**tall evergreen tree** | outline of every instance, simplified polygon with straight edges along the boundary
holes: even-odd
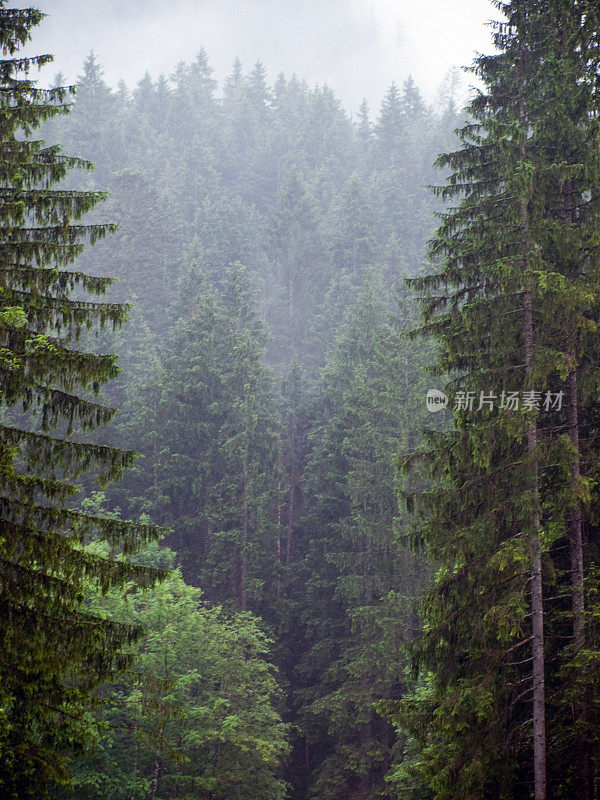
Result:
[[[393,697],[402,675],[402,656],[398,650],[410,621],[408,597],[417,590],[411,583],[416,563],[396,538],[394,527],[396,512],[394,457],[407,423],[403,411],[410,403],[404,368],[404,345],[385,305],[380,282],[371,274],[337,337],[320,382],[314,410],[304,477],[306,500],[304,581],[302,585],[307,597],[302,620],[306,630],[306,649],[297,665],[298,696],[303,699],[298,720],[309,745],[312,776],[309,796],[330,800],[380,798],[387,795],[385,779],[395,738],[389,724],[374,711],[374,703],[383,696]]]
[[[60,134],[65,142],[65,146],[72,147],[75,141],[84,154],[98,166],[97,179],[105,185],[110,173],[121,167],[116,161],[115,157],[117,150],[115,143],[118,137],[123,135],[122,130],[118,123],[118,98],[104,79],[104,73],[94,53],[90,52],[84,62],[82,72],[77,78],[78,90],[75,101],[79,112],[70,119],[68,125],[63,125]]]
[[[272,619],[268,598],[273,591],[277,566],[275,536],[278,472],[278,434],[269,375],[262,363],[262,329],[255,310],[247,272],[238,265],[231,268],[220,291],[197,287],[189,317],[176,325],[149,381],[133,396],[130,422],[124,430],[126,437],[134,436],[146,458],[132,473],[135,482],[126,488],[137,509],[175,527],[174,542],[181,558],[185,577],[204,588],[209,599],[220,602],[233,601],[239,608],[250,608]]]
[[[43,15],[35,9],[9,10],[0,2],[0,45],[4,58],[0,63],[1,103],[2,199],[0,218],[1,339],[0,392],[2,401],[0,503],[2,534],[0,538],[0,792],[4,798],[45,798],[52,784],[66,781],[64,750],[82,748],[89,734],[93,688],[128,660],[121,650],[135,636],[136,628],[88,613],[81,605],[84,586],[89,580],[104,590],[131,582],[140,587],[156,579],[156,569],[133,566],[113,556],[120,550],[126,554],[155,535],[149,526],[102,519],[69,509],[69,499],[77,489],[73,481],[92,468],[103,482],[120,475],[134,455],[69,437],[73,430],[92,429],[112,418],[114,411],[95,402],[92,394],[117,373],[115,357],[77,351],[79,335],[88,328],[120,325],[126,314],[125,306],[72,298],[73,289],[86,296],[102,295],[111,281],[71,269],[87,238],[93,243],[110,231],[110,226],[76,224],[104,195],[71,191],[56,186],[72,168],[90,169],[91,164],[61,154],[60,148],[32,138],[32,132],[43,122],[65,112],[66,89],[39,90],[27,73],[51,60],[49,56],[22,58],[17,53]],[[112,548],[108,555],[86,553],[80,544],[90,525],[98,527]]]
[[[395,153],[402,135],[405,119],[403,111],[400,93],[396,84],[392,83],[381,105],[379,117],[375,126],[375,134],[378,148],[389,153]],[[394,160],[391,166],[395,166]]]
[[[425,601],[426,630],[413,651],[424,681],[402,705],[401,718],[423,748],[412,766],[439,798],[509,797],[548,797],[548,772],[553,796],[576,789],[580,797],[592,797],[595,790],[581,759],[581,740],[560,734],[565,698],[573,696],[563,674],[565,618],[571,618],[574,649],[582,647],[581,513],[589,485],[581,476],[577,416],[586,395],[573,389],[578,372],[597,382],[597,370],[577,348],[575,331],[586,331],[594,314],[597,267],[588,229],[597,225],[596,115],[587,62],[582,56],[591,35],[581,10],[572,3],[499,3],[508,20],[496,26],[497,55],[478,58],[475,69],[487,87],[469,107],[474,120],[461,130],[463,149],[440,159],[441,165],[455,170],[442,197],[460,201],[446,213],[431,249],[441,271],[415,283],[426,292],[424,310],[427,330],[440,342],[439,374],[454,374],[457,405],[452,431],[430,435],[430,450],[422,454],[435,487],[416,499],[425,519],[419,533],[439,570]],[[573,599],[571,615],[566,615],[560,599],[566,587],[561,552],[565,538],[573,555],[567,577]],[[578,774],[573,775],[563,758],[578,753]],[[510,391],[521,391],[519,407],[508,399]],[[550,401],[565,396],[566,410]]]

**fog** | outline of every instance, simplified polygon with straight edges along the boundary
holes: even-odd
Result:
[[[168,0],[30,0],[46,17],[39,26],[0,0],[3,61],[1,77],[0,358],[0,797],[46,800],[190,800],[340,800],[600,797],[600,525],[598,521],[600,265],[592,247],[600,229],[598,45],[600,0]],[[496,58],[479,58],[483,102],[464,106],[475,76],[457,71],[493,49],[487,21],[501,16],[507,12]],[[33,89],[26,57],[53,54],[37,86],[78,85],[74,93]]]
[[[49,0],[38,4],[49,15],[34,36],[35,51],[48,51],[55,55],[54,73],[61,69],[69,80],[75,79],[88,52],[94,50],[104,68],[106,79],[114,85],[122,78],[132,86],[148,71],[154,76],[171,73],[178,60],[191,60],[203,46],[219,80],[224,79],[237,56],[247,68],[261,59],[272,79],[281,71],[289,75],[296,73],[310,83],[328,84],[351,111],[366,97],[375,106],[393,79],[399,82],[412,73],[427,99],[432,100],[444,74],[450,67],[470,64],[474,52],[489,49],[489,31],[484,24],[495,12],[488,0],[423,0],[419,3],[401,0],[174,0],[169,4],[155,0]]]

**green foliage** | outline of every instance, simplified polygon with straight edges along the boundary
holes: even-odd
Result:
[[[181,559],[186,577],[203,587],[210,599],[224,602],[234,597],[239,607],[249,607],[269,616],[268,596],[272,593],[276,574],[275,507],[277,502],[278,440],[270,376],[261,361],[264,352],[263,337],[246,271],[238,264],[228,271],[221,290],[199,289],[185,300],[191,307],[190,316],[175,326],[148,383],[134,399],[135,422],[129,428],[157,477],[152,494],[147,492],[148,474],[141,464],[139,488],[145,493],[137,502],[138,508],[176,529],[173,540]]]
[[[155,568],[129,565],[112,557],[118,549],[130,553],[158,535],[152,526],[102,518],[69,509],[66,502],[78,490],[73,481],[91,469],[102,483],[119,476],[133,460],[133,453],[65,437],[76,429],[92,429],[111,419],[115,411],[92,399],[103,383],[117,375],[116,357],[77,350],[77,339],[86,330],[120,326],[126,315],[125,306],[91,301],[89,295],[102,295],[111,281],[68,269],[87,241],[93,243],[112,230],[111,225],[77,223],[104,197],[101,193],[56,188],[72,168],[91,169],[89,162],[62,155],[59,147],[31,138],[36,128],[64,113],[68,89],[38,90],[28,72],[52,59],[48,56],[21,58],[15,55],[43,16],[36,9],[10,10],[0,3],[0,45],[4,58],[0,63],[0,138],[2,185],[0,215],[0,387],[3,409],[0,450],[0,611],[2,619],[0,630],[0,793],[7,799],[45,798],[52,784],[68,782],[63,754],[66,749],[80,750],[93,733],[92,701],[95,685],[128,663],[127,648],[137,634],[137,627],[100,616],[82,607],[84,586],[93,584],[100,592],[130,584],[149,587],[160,574]],[[111,549],[99,554],[81,548],[89,527],[95,527]]]
[[[302,615],[307,646],[296,668],[301,703],[300,720],[310,747],[317,752],[310,796],[326,798],[388,797],[383,779],[389,764],[394,738],[390,727],[373,709],[377,699],[396,696],[402,683],[403,661],[401,649],[415,620],[411,602],[419,590],[419,561],[402,546],[395,533],[397,479],[392,459],[416,419],[408,420],[404,409],[411,404],[407,373],[407,343],[393,323],[377,276],[371,274],[339,334],[321,379],[315,401],[304,478],[307,487],[305,547],[306,602]]]
[[[383,776],[395,747],[394,731],[372,708],[376,699],[399,697],[404,685],[404,659],[398,648],[418,625],[411,602],[419,587],[422,564],[394,539],[407,520],[396,521],[394,450],[414,448],[424,407],[421,367],[428,350],[401,337],[415,316],[411,294],[401,291],[397,323],[389,322],[390,296],[403,276],[420,271],[424,245],[440,202],[425,191],[435,175],[430,164],[458,122],[450,100],[437,113],[425,106],[411,80],[396,92],[400,127],[372,125],[365,105],[358,120],[349,117],[329,88],[309,88],[300,79],[281,77],[270,87],[259,63],[247,74],[238,61],[220,96],[204,52],[191,63],[178,65],[170,78],[145,76],[131,92],[123,85],[111,92],[93,56],[86,60],[69,122],[50,120],[44,134],[94,159],[99,169],[73,186],[110,188],[112,194],[98,223],[108,218],[122,225],[116,235],[82,258],[82,272],[92,272],[98,258],[120,282],[109,289],[111,302],[134,302],[127,331],[84,338],[92,351],[117,350],[125,370],[102,396],[124,410],[109,431],[113,441],[144,453],[120,485],[108,489],[109,500],[134,518],[145,512],[174,530],[168,542],[177,550],[184,578],[229,610],[247,606],[268,624],[295,742],[287,767],[294,797],[379,797],[386,792]],[[93,781],[93,762],[87,762],[86,779]],[[351,355],[357,337],[361,353]]]
[[[198,797],[219,797],[227,800],[284,798],[285,786],[277,776],[281,762],[287,751],[286,729],[275,707],[281,695],[268,655],[270,643],[249,613],[226,614],[221,607],[207,606],[200,589],[186,585],[177,570],[159,586],[148,592],[114,591],[103,597],[93,593],[87,602],[93,614],[118,619],[145,632],[132,648],[134,668],[112,683],[105,684],[99,689],[101,726],[97,740],[88,755],[76,759],[72,767],[73,791],[79,800],[145,800],[148,796],[181,800]],[[164,547],[144,549],[136,560],[162,566],[176,555]],[[93,545],[92,551],[104,550],[105,545]]]
[[[394,773],[400,793],[411,790],[416,780],[438,800],[530,797],[534,768],[531,709],[532,578],[537,548],[543,555],[546,715],[550,797],[592,797],[598,751],[593,736],[584,744],[585,705],[594,693],[586,675],[573,693],[574,609],[568,602],[577,594],[574,565],[574,520],[579,512],[595,527],[589,492],[595,482],[579,471],[597,459],[591,440],[578,440],[583,418],[595,430],[598,378],[595,338],[586,338],[597,317],[598,260],[591,243],[597,229],[597,106],[588,47],[597,34],[595,11],[583,20],[578,4],[555,2],[536,4],[517,1],[497,4],[507,18],[495,27],[496,54],[477,58],[474,70],[486,85],[470,106],[472,119],[460,132],[462,148],[440,158],[440,166],[453,172],[439,194],[450,203],[430,248],[437,272],[411,282],[423,295],[424,333],[434,335],[438,346],[436,373],[449,379],[449,391],[501,392],[513,390],[562,391],[566,408],[540,412],[479,409],[456,411],[450,431],[428,433],[425,447],[405,461],[408,467],[420,462],[428,488],[407,494],[416,509],[415,539],[424,543],[437,572],[423,602],[424,632],[411,649],[417,688],[386,711],[409,737],[411,758]],[[598,648],[591,624],[585,646],[574,659],[579,666]],[[596,552],[586,551],[585,569],[593,575]],[[530,328],[526,323],[528,303],[533,307]],[[535,797],[547,796],[538,784]]]

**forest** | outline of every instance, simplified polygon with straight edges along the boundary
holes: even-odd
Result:
[[[218,82],[206,52],[174,65],[172,73],[111,86],[95,53],[87,56],[74,86],[59,72],[44,89],[35,76],[53,57],[22,55],[48,9],[13,9],[0,0],[0,792],[0,800],[596,800],[600,792],[600,11],[597,0],[493,0],[492,53],[477,55],[466,79],[458,68],[440,76],[435,102],[427,102],[411,75],[392,83],[377,107],[348,112],[333,90],[283,73],[273,82],[262,63],[234,63],[225,82]]]

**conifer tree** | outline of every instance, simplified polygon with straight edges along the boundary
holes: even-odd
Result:
[[[373,265],[375,261],[376,244],[374,239],[375,219],[373,204],[359,176],[355,173],[349,179],[342,191],[336,216],[332,226],[333,249],[332,258],[338,269],[343,270],[358,285],[364,276],[366,268]]]
[[[375,134],[378,148],[394,155],[394,160],[392,160],[392,166],[396,166],[395,159],[395,153],[398,147],[398,143],[403,131],[404,117],[400,94],[396,84],[392,83],[381,105],[379,117],[375,126]]]
[[[84,584],[91,581],[103,590],[132,581],[139,586],[151,584],[158,574],[153,568],[136,567],[114,557],[117,552],[130,553],[155,534],[149,526],[97,518],[70,509],[69,500],[76,490],[73,480],[92,469],[102,482],[119,476],[132,461],[134,454],[84,442],[80,436],[69,438],[72,431],[90,430],[111,419],[114,411],[93,400],[101,385],[118,373],[114,356],[79,352],[76,341],[86,329],[121,325],[127,311],[124,306],[71,297],[102,295],[111,281],[76,271],[72,265],[87,239],[93,243],[110,231],[111,226],[78,224],[81,217],[103,198],[102,194],[56,188],[72,168],[90,169],[90,163],[61,154],[60,148],[31,137],[39,124],[64,112],[68,89],[39,90],[28,73],[51,60],[50,55],[22,59],[17,53],[43,15],[35,9],[12,10],[0,5],[0,73],[2,117],[0,135],[2,182],[0,229],[1,338],[0,391],[2,402],[0,500],[1,531],[0,544],[0,794],[7,799],[45,798],[51,784],[68,781],[63,754],[67,748],[77,750],[85,744],[92,720],[89,714],[94,686],[128,661],[121,650],[136,634],[135,627],[95,616],[81,607]],[[92,526],[111,544],[110,556],[85,553],[80,543]]]
[[[597,182],[597,127],[587,65],[581,55],[586,50],[582,11],[570,2],[532,3],[517,0],[498,4],[507,18],[495,28],[496,55],[477,58],[475,69],[487,87],[471,104],[472,121],[461,132],[462,150],[440,158],[440,164],[454,171],[441,196],[460,201],[445,214],[431,251],[441,271],[414,283],[425,292],[425,329],[439,341],[438,374],[454,374],[453,388],[460,391],[452,431],[429,434],[430,449],[422,454],[434,486],[416,499],[424,518],[419,533],[439,571],[425,601],[426,630],[413,651],[424,681],[402,705],[406,728],[423,747],[409,774],[422,776],[438,798],[498,796],[547,798],[548,771],[553,795],[582,784],[581,743],[557,733],[566,698],[573,695],[559,664],[564,657],[562,546],[565,538],[573,554],[570,573],[574,649],[581,647],[582,606],[581,510],[589,485],[581,476],[577,417],[587,394],[572,387],[579,372],[597,384],[596,368],[574,344],[593,324],[597,266],[589,231],[598,221],[594,187]],[[574,776],[561,757],[579,754]],[[565,398],[566,411],[549,402],[553,392]],[[519,408],[505,400],[511,391],[521,391]],[[475,407],[468,401],[468,390],[475,390]],[[592,781],[580,796],[592,796]]]
[[[370,118],[370,113],[368,104],[365,98],[360,105],[357,121],[357,132],[359,143],[362,149],[362,157],[370,155],[373,139],[373,130]]]
[[[228,602],[272,616],[266,597],[273,589],[276,567],[275,527],[278,473],[278,437],[269,374],[261,363],[263,331],[257,316],[246,270],[239,265],[233,265],[219,290],[196,285],[190,317],[178,323],[162,351],[149,381],[132,396],[131,420],[124,433],[135,438],[146,458],[131,474],[139,479],[129,487],[136,508],[175,528],[174,540],[187,578],[203,587],[211,601]]]
[[[401,107],[402,113],[405,119],[414,119],[425,113],[425,106],[419,89],[412,76],[409,76],[406,80],[403,85],[401,100]]]
[[[114,155],[116,138],[124,133],[118,123],[118,100],[116,95],[105,81],[104,72],[94,53],[90,52],[84,62],[82,73],[77,76],[77,93],[74,100],[79,113],[71,117],[68,124],[63,124],[60,133],[65,146],[72,147],[72,143],[76,141],[82,152],[96,164],[98,164],[95,180],[105,183],[111,173],[122,166],[117,163]]]
[[[407,599],[415,563],[394,534],[396,479],[392,462],[406,423],[403,412],[411,394],[403,372],[404,348],[384,302],[381,281],[371,272],[339,332],[322,375],[314,409],[304,479],[305,489],[305,578],[301,585],[308,598],[303,615],[307,648],[297,666],[297,680],[303,700],[299,721],[310,746],[314,796],[328,800],[350,797],[363,800],[386,796],[385,778],[395,737],[388,723],[373,710],[376,699],[393,694],[402,671],[402,657],[399,649],[410,620]]]

